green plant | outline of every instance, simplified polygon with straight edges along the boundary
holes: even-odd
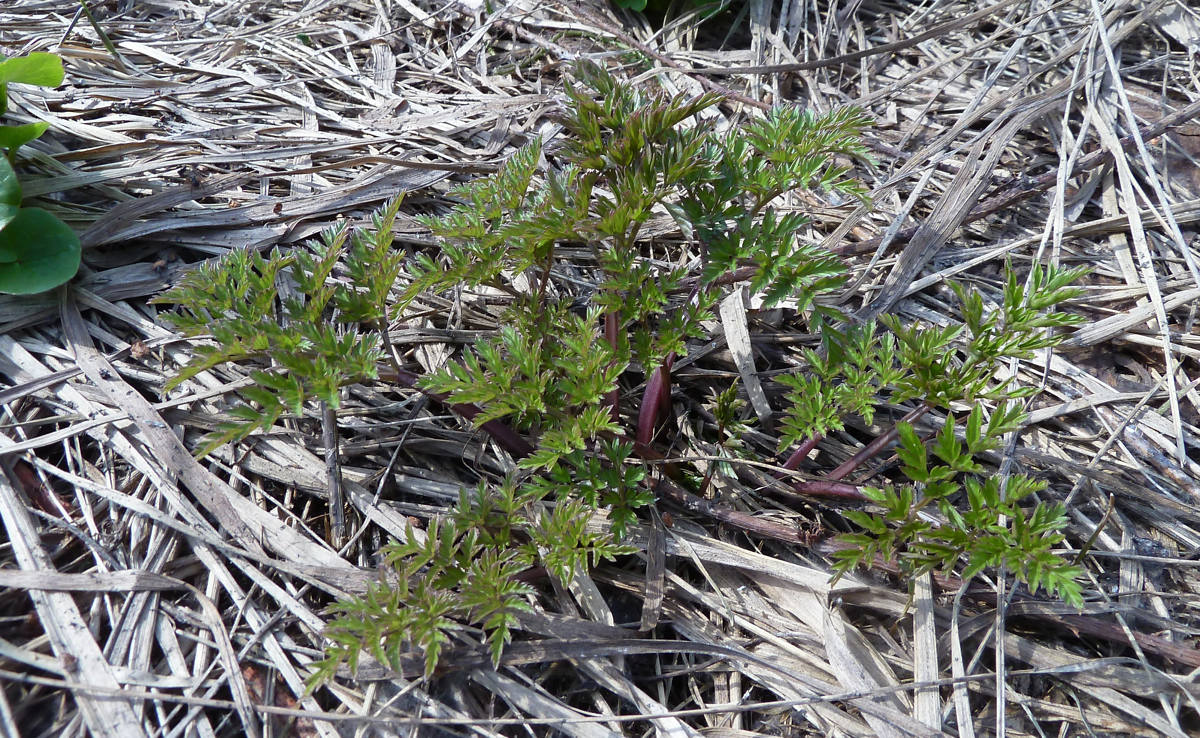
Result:
[[[386,325],[387,295],[401,268],[401,255],[391,249],[393,224],[402,200],[396,197],[376,214],[371,228],[353,233],[344,223],[328,228],[304,248],[285,253],[277,249],[267,256],[243,250],[234,250],[223,260],[202,265],[182,278],[176,286],[156,298],[154,302],[182,304],[186,309],[165,316],[176,328],[190,335],[211,334],[213,343],[196,346],[192,360],[165,386],[168,391],[197,373],[226,362],[261,362],[264,366],[251,372],[254,384],[240,390],[244,400],[200,445],[201,456],[228,442],[241,440],[257,429],[270,429],[286,411],[301,416],[306,403],[318,399],[336,410],[340,405],[343,385],[375,379],[384,356],[381,328]],[[340,281],[333,279],[335,269],[341,269]],[[285,285],[288,296],[280,296]]]
[[[1035,389],[992,380],[1002,359],[1026,357],[1059,341],[1048,329],[1079,323],[1077,316],[1046,310],[1081,293],[1069,285],[1086,271],[1035,268],[1024,286],[1009,269],[1000,310],[986,313],[981,296],[953,284],[963,308],[965,325],[932,331],[903,325],[891,315],[882,318],[897,341],[884,340],[872,351],[869,341],[844,341],[839,363],[847,378],[835,384],[827,362],[810,355],[810,364],[820,373],[823,387],[847,388],[825,402],[871,417],[871,381],[863,376],[886,377],[894,404],[918,398],[928,406],[948,407],[957,401],[971,403],[962,441],[958,440],[956,416],[948,412],[929,449],[908,421],[897,423],[898,455],[906,483],[862,490],[867,499],[883,508],[882,512],[846,511],[845,516],[864,531],[840,537],[844,548],[833,555],[839,575],[876,559],[896,560],[905,574],[916,575],[933,570],[949,571],[965,557],[964,579],[1001,564],[1032,589],[1045,588],[1075,606],[1081,606],[1080,569],[1053,554],[1051,549],[1063,540],[1067,519],[1063,505],[1038,503],[1028,510],[1018,504],[1046,484],[1017,473],[1004,480],[985,474],[975,457],[1001,447],[1003,434],[1017,430],[1026,418],[1014,400],[1031,396]],[[823,404],[802,392],[791,395],[790,428],[804,421],[812,433],[841,423],[835,419],[810,420]],[[980,399],[1000,402],[986,419]],[[960,352],[952,348],[965,330],[969,336]],[[965,492],[968,510],[960,512],[956,497]],[[943,516],[938,522],[926,512],[932,506]],[[815,393],[821,390],[808,383],[802,387]]]
[[[1049,551],[1061,538],[1064,520],[1058,507],[1017,505],[1038,487],[1022,477],[980,483],[977,455],[991,451],[1021,420],[1013,403],[1030,390],[994,380],[1000,362],[1056,343],[1049,329],[1075,320],[1047,309],[1077,294],[1068,285],[1080,272],[1035,268],[1026,287],[1010,273],[1001,308],[985,316],[981,296],[959,288],[966,326],[929,330],[884,317],[882,326],[853,324],[822,298],[843,286],[848,270],[839,258],[799,238],[808,218],[780,207],[780,195],[797,190],[833,191],[863,198],[866,192],[850,176],[850,159],[866,157],[859,136],[868,119],[853,108],[818,115],[783,106],[737,130],[717,132],[700,117],[720,96],[672,97],[620,83],[594,65],[581,65],[567,88],[566,140],[555,153],[564,165],[536,177],[544,152],[538,139],[519,151],[497,172],[451,190],[455,205],[445,214],[420,219],[440,241],[437,253],[420,252],[404,268],[389,242],[398,202],[390,203],[372,227],[351,237],[340,227],[302,250],[263,258],[239,252],[192,275],[161,300],[182,303],[175,324],[188,333],[213,335],[181,376],[227,361],[259,361],[244,404],[202,449],[272,427],[285,411],[299,414],[310,397],[336,405],[340,386],[381,376],[383,324],[429,292],[487,289],[508,296],[496,333],[438,371],[420,377],[394,365],[388,375],[435,397],[486,432],[518,459],[517,471],[464,492],[454,510],[386,548],[390,574],[363,597],[340,603],[327,635],[333,644],[314,676],[314,684],[366,652],[395,667],[409,647],[423,650],[428,674],[449,642],[482,640],[497,662],[534,590],[523,575],[542,571],[565,582],[586,566],[631,551],[623,540],[639,509],[653,501],[649,461],[659,459],[655,430],[670,411],[671,366],[688,339],[704,338],[703,324],[730,284],[747,283],[770,304],[789,303],[821,343],[805,353],[806,365],[782,381],[789,389],[779,451],[798,445],[785,466],[793,469],[822,436],[856,415],[869,421],[883,404],[916,403],[905,420],[825,478],[838,480],[899,437],[905,479],[875,490],[842,485],[842,493],[884,511],[854,510],[845,517],[865,531],[842,539],[853,546],[835,557],[837,573],[890,556],[910,571],[952,570],[965,560],[968,574],[1002,562],[1024,580],[1078,602],[1073,570]],[[647,259],[642,231],[658,215],[670,217],[701,255],[699,263]],[[734,388],[717,389],[711,404],[723,453],[749,453],[736,442],[744,426]],[[951,414],[931,447],[940,463],[932,466],[912,424],[928,412],[968,404],[964,447]],[[570,246],[571,266],[589,274],[588,299],[583,307],[556,276]],[[647,379],[640,405],[623,405],[621,383]],[[704,491],[715,472],[659,481]],[[964,497],[971,511],[958,513],[955,503]],[[405,268],[394,302],[388,293]],[[814,495],[820,484],[796,483]],[[982,401],[1001,403],[986,415]]]
[[[0,159],[0,293],[32,294],[53,288],[71,279],[78,270],[82,253],[79,240],[70,227],[43,208],[22,208],[22,190],[13,166],[17,148],[39,137],[50,126],[46,121],[16,126],[0,126],[0,147],[6,148],[6,156]],[[62,60],[57,55],[41,52],[8,59],[0,55],[0,116],[7,111],[8,83],[21,83],[56,88],[63,80]]]

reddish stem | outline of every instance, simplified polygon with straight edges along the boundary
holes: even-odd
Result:
[[[618,347],[619,333],[618,314],[613,310],[604,315],[604,331],[606,340],[616,356]],[[608,395],[609,414],[614,423],[618,422],[620,417],[619,410],[620,392],[619,388],[614,388]]]
[[[896,425],[870,443],[826,476],[827,480],[839,480],[845,478],[863,463],[877,454],[886,446],[894,442],[898,435],[898,423],[903,422],[911,423],[925,414],[933,407],[927,400],[900,419]]]
[[[653,439],[658,420],[664,407],[669,407],[670,399],[670,373],[675,357],[673,353],[666,357],[662,365],[655,369],[647,383],[639,413],[636,440],[640,443],[648,446]]]
[[[801,481],[792,483],[792,487],[799,493],[812,497],[819,497],[841,499],[858,502],[868,501],[856,485],[842,482],[821,480],[819,481]]]
[[[456,413],[468,420],[472,420],[483,411],[475,404],[458,404],[448,403],[446,395],[424,391],[417,387],[419,375],[402,369],[390,368],[382,371],[381,375],[392,375],[384,377],[417,390],[446,405]],[[531,455],[535,451],[533,446],[508,425],[497,420],[489,420],[479,426],[510,453],[519,458]]]
[[[783,468],[793,471],[797,469],[810,452],[817,446],[824,437],[820,434],[815,434],[795,449],[783,465]]]

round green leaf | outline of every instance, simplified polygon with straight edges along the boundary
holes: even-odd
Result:
[[[5,257],[0,262],[0,293],[21,294],[32,294],[49,290],[71,279],[78,271],[81,255],[80,241],[72,229],[49,212],[39,208],[22,208],[0,233],[0,254]]]
[[[0,126],[0,147],[11,149],[18,148],[28,142],[36,139],[50,126],[46,121],[16,126]]]
[[[64,75],[61,57],[55,54],[42,52],[35,52],[24,56],[7,59],[0,63],[0,82],[29,84],[47,87],[56,87],[62,83]]]

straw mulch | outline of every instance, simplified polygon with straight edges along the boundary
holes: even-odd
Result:
[[[104,0],[90,6],[117,59],[71,1],[7,0],[0,8],[0,51],[53,51],[65,57],[68,82],[56,91],[14,87],[7,123],[50,120],[51,132],[23,152],[24,187],[82,234],[85,268],[64,294],[0,299],[0,514],[7,541],[0,550],[0,731],[13,736],[656,735],[1194,735],[1200,726],[1196,608],[1200,538],[1199,365],[1200,124],[1200,16],[1182,0],[904,3],[888,0],[842,3],[748,0],[707,25],[686,14],[659,28],[597,0],[373,0]],[[1069,501],[1071,547],[1085,551],[1088,605],[1082,614],[985,579],[969,591],[915,586],[874,571],[830,585],[823,546],[837,509],[761,496],[744,478],[730,479],[709,510],[747,513],[723,521],[662,502],[635,538],[645,552],[545,593],[499,671],[465,649],[433,680],[375,669],[305,694],[304,679],[323,648],[324,607],[371,582],[380,545],[452,503],[460,487],[506,466],[502,453],[443,409],[386,384],[355,388],[340,433],[349,540],[339,552],[327,542],[329,486],[317,418],[304,418],[196,463],[187,451],[245,379],[231,367],[208,372],[166,397],[161,385],[187,358],[190,344],[164,327],[149,300],[191,265],[229,250],[296,245],[340,217],[359,223],[387,198],[407,191],[397,246],[416,251],[432,243],[410,216],[438,209],[447,186],[494,168],[533,134],[553,134],[566,64],[594,58],[679,91],[725,90],[732,97],[719,111],[733,124],[772,104],[796,101],[819,110],[855,102],[878,121],[868,136],[880,166],[859,171],[875,198],[872,210],[817,202],[814,237],[844,250],[857,275],[844,307],[940,324],[957,319],[945,282],[952,277],[994,295],[1004,261],[1023,271],[1035,260],[1092,267],[1086,298],[1069,307],[1092,320],[1057,351],[1011,369],[1043,390],[1028,427],[990,464],[1047,478],[1049,498]],[[437,366],[494,325],[467,298],[430,317],[393,324],[393,340],[415,365]],[[680,407],[699,399],[688,387],[708,372],[739,372],[725,326],[677,370]],[[786,364],[802,346],[779,315],[750,314],[748,342],[760,363]],[[863,436],[834,434],[811,470],[850,455]]]

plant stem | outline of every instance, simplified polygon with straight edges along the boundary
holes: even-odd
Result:
[[[610,311],[604,315],[604,332],[606,340],[616,356],[618,346],[619,317],[616,311]],[[619,421],[620,415],[619,405],[620,399],[620,388],[616,387],[609,394],[607,400],[611,420],[615,423]]]
[[[643,397],[643,401],[639,410],[636,437],[638,442],[648,445],[652,442],[659,417],[662,410],[670,405],[670,371],[676,355],[672,353],[665,358],[663,364],[656,368],[648,381]]]
[[[345,512],[340,465],[338,457],[338,436],[336,410],[322,400],[321,405],[322,429],[322,439],[328,478],[329,488],[330,542],[335,549],[341,549],[345,540]]]
[[[417,390],[446,405],[457,414],[468,420],[475,418],[483,410],[472,404],[449,404],[445,395],[423,391],[418,387],[419,375],[402,369],[392,369],[381,372],[381,379],[394,381],[407,387]],[[517,458],[523,458],[532,454],[534,450],[533,446],[508,425],[497,420],[490,420],[479,426],[487,433],[503,448]]]
[[[842,480],[867,460],[875,456],[886,446],[894,442],[898,436],[898,423],[903,422],[913,423],[934,407],[926,400],[919,406],[902,417],[900,421],[885,433],[878,437],[826,476],[826,480]]]
[[[824,436],[820,434],[815,434],[795,449],[785,462],[782,467],[789,470],[796,470],[812,450],[823,440]]]
[[[126,68],[115,47],[108,35],[99,24],[93,15],[89,6],[86,0],[79,0],[81,11],[96,32],[106,50],[110,53],[120,69],[125,72]]]

